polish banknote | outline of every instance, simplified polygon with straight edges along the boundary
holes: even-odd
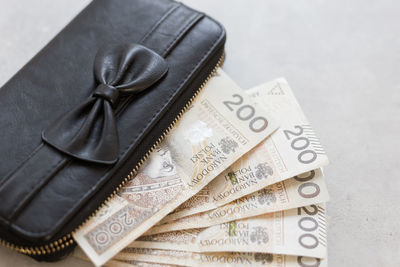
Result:
[[[178,267],[183,265],[176,265],[160,263],[155,263],[142,261],[132,260],[124,260],[118,261],[120,260],[113,260],[111,264],[107,264],[107,266],[112,267]]]
[[[164,218],[161,223],[170,221],[193,214],[217,208],[237,199],[261,189],[267,186],[300,174],[319,168],[328,164],[328,159],[323,148],[310,125],[286,80],[281,78],[261,85],[246,91],[258,104],[269,111],[273,116],[279,120],[280,128],[267,139],[237,161],[217,177],[197,194],[184,203],[173,212]],[[236,103],[239,99],[235,98]]]
[[[102,266],[107,267],[171,267],[182,266],[180,265],[172,264],[168,264],[157,262],[141,261],[132,259],[126,260],[128,259],[123,259],[119,260],[115,259],[112,259],[108,261]],[[90,261],[90,260],[87,256],[80,248],[76,248],[73,252],[72,255],[76,258],[86,261]],[[163,262],[162,258],[160,262]]]
[[[106,264],[106,266],[111,267],[178,267],[183,265],[169,264],[162,263],[150,262],[134,260],[112,260]]]
[[[125,249],[115,257],[115,262],[121,261],[126,263],[142,261],[152,262],[155,264],[174,264],[182,266],[191,266],[195,267],[204,266],[227,267],[235,266],[286,267],[327,267],[327,260],[323,259],[298,256],[262,253],[243,253],[233,252],[205,253],[187,252],[172,250],[148,249],[132,248]]]
[[[325,183],[322,171],[317,169],[274,184],[249,195],[244,196],[239,199],[213,210],[194,214],[174,221],[159,225],[154,226],[145,233],[147,235],[194,228],[202,228],[227,222],[282,210],[290,209],[329,201],[328,191]]]
[[[323,259],[300,256],[281,255],[277,254],[259,253],[253,253],[227,252],[211,253],[185,252],[174,250],[148,249],[144,248],[126,248],[116,255],[114,259],[108,262],[103,266],[114,267],[164,267],[187,266],[191,266],[195,267],[200,266],[228,267],[237,266],[274,267],[327,267],[327,258]],[[88,261],[89,259],[78,248],[74,253],[75,257]]]
[[[159,147],[153,152],[133,179],[129,182],[104,206],[89,220],[72,235],[82,249],[97,266],[102,265],[131,243],[178,206],[197,193],[224,170],[267,137],[277,128],[277,124],[269,113],[259,106],[253,104],[253,102],[222,70],[218,70],[216,75],[207,84],[197,97],[195,101],[176,124]]]
[[[234,221],[200,229],[193,229],[162,233],[148,236],[143,236],[131,244],[130,247],[141,248],[166,249],[190,252],[250,252],[280,254],[324,258],[326,257],[326,250],[327,240],[325,208],[324,204],[317,204],[283,211],[279,211],[245,219]]]
[[[327,251],[326,244],[327,246],[326,223],[325,209],[322,205],[312,205],[284,211],[277,212],[209,227],[202,231],[198,239],[200,251],[214,252],[221,251],[244,252],[258,252],[325,258]]]

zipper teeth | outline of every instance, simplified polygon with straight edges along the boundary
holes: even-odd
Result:
[[[10,249],[18,252],[23,254],[32,255],[44,255],[57,252],[68,247],[74,243],[74,241],[71,236],[71,234],[67,234],[67,235],[59,239],[48,244],[49,245],[30,247],[24,247],[15,245],[9,242],[4,240],[0,240],[0,244]]]
[[[161,143],[191,105],[208,82],[215,74],[218,68],[223,64],[225,57],[225,53],[223,52],[213,70],[212,71],[183,108],[181,110],[173,121],[138,163],[125,178],[107,198],[87,219],[76,228],[73,232],[78,229],[89,220],[112,199],[123,186],[135,176],[139,169],[150,155]],[[23,254],[32,255],[44,255],[57,252],[62,250],[68,247],[74,243],[74,239],[72,237],[72,233],[70,233],[57,240],[52,242],[47,245],[41,246],[26,247],[20,246],[15,245],[7,241],[0,239],[0,245],[4,246],[10,249],[18,252]]]

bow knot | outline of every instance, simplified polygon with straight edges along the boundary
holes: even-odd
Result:
[[[98,97],[100,97],[108,101],[114,108],[117,104],[117,103],[119,96],[119,91],[113,86],[105,84],[99,84],[93,94],[93,96]]]
[[[107,46],[102,48],[97,52],[94,63],[94,73],[98,85],[90,97],[65,114],[42,133],[43,141],[60,151],[73,157],[91,162],[107,164],[114,164],[119,158],[119,141],[115,118],[114,109],[118,104],[120,94],[136,94],[148,88],[164,76],[168,69],[166,62],[161,56],[146,47],[136,44],[123,44],[125,45]]]

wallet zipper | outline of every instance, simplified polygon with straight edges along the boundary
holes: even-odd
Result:
[[[125,178],[107,198],[87,219],[76,228],[73,232],[78,229],[89,220],[114,197],[121,188],[129,181],[134,178],[140,168],[154,150],[158,147],[168,134],[172,130],[183,115],[191,105],[208,82],[215,74],[217,70],[222,64],[226,55],[223,51],[217,63],[211,72],[182,109],[178,114],[173,121],[153,145],[143,157]],[[16,245],[10,242],[0,239],[0,244],[10,249],[18,252],[23,254],[37,256],[46,255],[62,251],[74,243],[74,239],[72,237],[72,233],[69,233],[61,238],[48,244],[40,246],[25,247]]]

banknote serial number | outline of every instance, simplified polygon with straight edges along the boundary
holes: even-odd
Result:
[[[257,133],[265,130],[268,126],[268,120],[261,116],[255,116],[256,111],[252,105],[247,104],[243,104],[244,101],[242,96],[238,94],[233,94],[232,96],[233,100],[222,101],[223,103],[230,111],[235,112],[236,116],[239,120],[245,121],[249,121],[249,126],[250,130]]]
[[[305,164],[309,164],[313,162],[317,159],[317,154],[314,150],[310,149],[310,140],[305,136],[303,136],[304,130],[302,126],[296,125],[295,127],[294,125],[294,130],[284,130],[283,132],[288,141],[290,141],[290,145],[292,149],[299,152],[297,158],[300,163]]]

